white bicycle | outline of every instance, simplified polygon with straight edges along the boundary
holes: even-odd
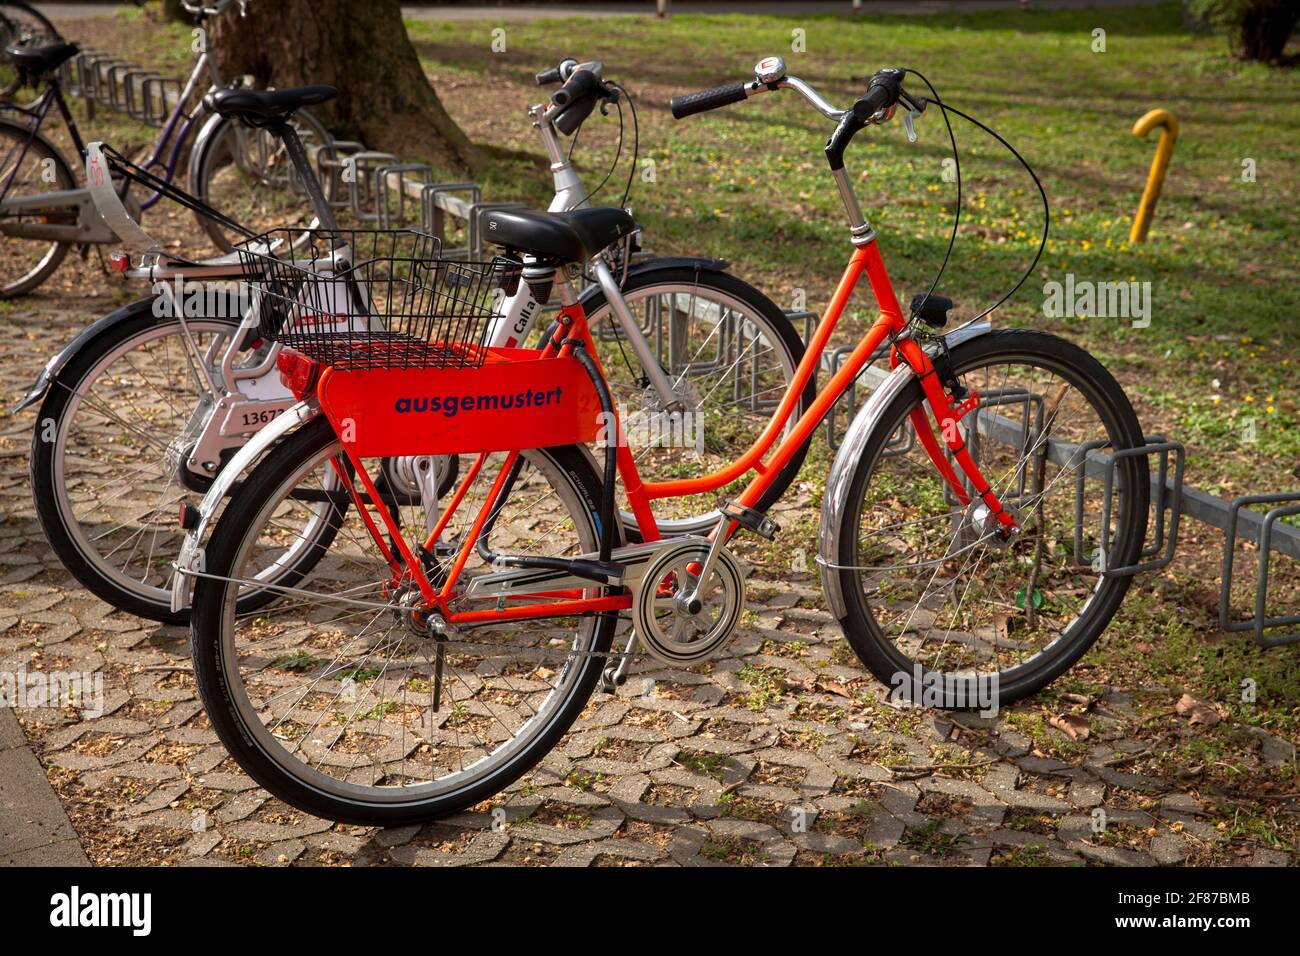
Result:
[[[260,451],[298,423],[279,420],[294,401],[276,369],[277,347],[256,337],[256,309],[243,309],[236,288],[220,289],[240,276],[237,256],[194,262],[166,253],[131,221],[111,188],[100,188],[96,204],[138,259],[118,258],[127,277],[154,283],[154,293],[94,322],[50,360],[19,408],[41,403],[33,440],[30,470],[37,513],[52,547],[79,582],[111,605],[154,620],[181,624],[188,610],[172,600],[173,563],[183,538],[187,498],[205,493],[216,479],[233,483],[244,465],[232,459],[256,435]],[[705,474],[755,441],[794,374],[805,348],[787,315],[760,291],[727,272],[725,260],[674,256],[633,262],[632,237],[620,237],[588,261],[584,305],[601,348],[607,376],[626,417],[640,414],[689,420],[705,441],[635,448],[641,473],[648,478]],[[549,210],[570,213],[579,228],[589,196],[563,147],[560,136],[574,134],[597,107],[617,107],[621,120],[626,91],[604,80],[601,63],[568,61],[538,75],[538,83],[563,83],[548,102],[528,110],[551,162],[555,193]],[[500,302],[484,344],[508,345],[528,342],[544,309],[526,282]],[[304,94],[300,89],[268,93],[240,90],[213,94],[208,105],[224,116],[288,120]],[[454,478],[458,462],[395,458],[384,471],[393,495],[432,495]],[[338,526],[331,500],[321,500],[308,527],[296,529],[305,545],[272,573],[303,574]],[[713,503],[685,499],[659,521],[665,534],[696,533],[717,524]],[[334,218],[312,175],[302,176],[322,225],[333,229]],[[802,461],[802,451],[783,468],[771,491],[773,500],[791,483]],[[310,164],[295,136],[285,140],[289,157],[306,174]],[[813,398],[812,382],[800,398],[800,412]],[[92,143],[90,164],[105,150]]]

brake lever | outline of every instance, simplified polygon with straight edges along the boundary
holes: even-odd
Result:
[[[914,119],[923,113],[927,105],[926,98],[915,98],[900,89],[900,99],[906,110],[903,121],[909,141],[914,144],[917,140]]]

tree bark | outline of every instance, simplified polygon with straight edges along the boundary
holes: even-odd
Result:
[[[360,140],[369,148],[393,153],[407,160],[426,160],[443,169],[466,173],[478,165],[480,154],[445,109],[424,73],[402,21],[399,0],[252,0],[242,18],[235,3],[210,25],[210,47],[227,76],[251,75],[258,86],[287,87],[323,83],[338,87],[339,98],[313,110],[339,138]]]

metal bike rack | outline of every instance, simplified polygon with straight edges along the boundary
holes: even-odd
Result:
[[[82,96],[81,80],[82,70],[81,61],[87,56],[99,52],[89,49],[83,49],[75,56],[63,62],[59,68],[59,74],[60,82],[67,94],[74,96]]]
[[[449,214],[458,219],[467,220],[469,208],[481,201],[481,187],[471,182],[428,183],[420,188],[417,194],[421,230],[438,238],[442,242],[446,253],[446,218]],[[468,239],[468,222],[466,221],[466,245],[463,251],[467,259],[470,254]],[[467,198],[459,198],[461,193]]]
[[[343,171],[347,166],[348,158],[365,150],[364,144],[355,141],[331,140],[318,150],[316,156],[317,173],[330,205],[337,208],[347,207],[351,201],[348,197],[349,190],[344,188],[347,184],[343,178]]]
[[[418,195],[418,188],[433,181],[433,169],[428,163],[397,163],[378,168],[376,176],[381,187],[378,199],[379,222],[380,228],[391,228],[395,224],[399,225],[405,221],[408,193],[414,188]],[[397,186],[393,189],[392,176],[397,176]],[[396,193],[396,203],[391,202],[391,195]]]
[[[1265,648],[1300,642],[1300,631],[1277,636],[1265,636],[1265,629],[1287,627],[1300,623],[1300,615],[1286,615],[1269,618],[1266,613],[1271,556],[1274,550],[1300,560],[1300,529],[1279,522],[1284,518],[1300,514],[1300,504],[1283,504],[1287,502],[1300,502],[1300,492],[1289,493],[1259,494],[1238,497],[1231,504],[1225,536],[1219,608],[1219,623],[1224,630],[1232,632],[1250,631],[1256,643]],[[1235,546],[1243,526],[1253,532],[1259,549],[1254,616],[1248,620],[1230,620],[1230,597]],[[1249,507],[1254,504],[1278,504],[1262,516]]]
[[[353,176],[346,183],[350,210],[357,219],[364,222],[377,222],[381,217],[382,188],[377,175],[379,168],[400,163],[399,158],[394,154],[370,150],[361,150],[345,158],[344,163],[351,165]]]
[[[123,61],[113,56],[106,56],[94,62],[92,72],[94,79],[94,84],[91,96],[97,105],[113,109],[113,104],[110,86],[110,75],[116,67],[123,65]]]
[[[1122,577],[1162,569],[1171,563],[1175,555],[1179,524],[1182,513],[1185,448],[1181,443],[1168,441],[1161,435],[1144,436],[1144,445],[1121,450],[1102,456],[1093,454],[1109,446],[1109,441],[1093,441],[1074,446],[1083,457],[1083,466],[1078,469],[1075,479],[1075,523],[1073,544],[1075,562],[1081,565],[1091,564],[1093,560],[1084,553],[1083,536],[1085,478],[1090,475],[1101,480],[1104,487],[1098,557],[1101,563],[1100,571],[1106,577]],[[1109,529],[1114,493],[1115,467],[1125,459],[1153,454],[1160,456],[1156,474],[1151,480],[1153,495],[1151,502],[1155,517],[1154,541],[1139,552],[1140,562],[1118,567],[1105,565],[1110,548]],[[1174,455],[1174,472],[1171,484],[1169,477],[1169,456]],[[1169,511],[1168,528],[1165,522],[1165,510]]]
[[[109,68],[107,73],[108,85],[108,106],[118,112],[128,112],[128,99],[126,89],[131,73],[142,70],[139,66],[126,62],[118,62]]]
[[[87,117],[93,119],[97,106],[101,98],[102,74],[101,69],[102,65],[115,63],[116,59],[110,54],[97,51],[89,51],[76,57],[78,72],[77,88],[86,105]]]
[[[124,78],[125,88],[125,102],[127,114],[140,122],[150,125],[154,124],[153,118],[149,113],[144,93],[146,83],[153,78],[159,78],[158,74],[154,71],[142,68],[138,68],[127,73]]]
[[[851,421],[858,410],[857,379],[849,387],[839,401],[835,402],[828,411],[825,422],[827,444],[832,451],[837,451],[841,443],[837,430],[838,416],[841,404],[847,420]],[[851,346],[842,346],[824,353],[821,363],[829,377],[835,375],[855,349]],[[906,434],[890,438],[885,454],[894,455],[904,454],[912,448],[915,437],[909,424],[899,429]],[[867,364],[868,369],[876,362],[888,355],[889,345],[882,345],[873,352]],[[806,331],[805,340],[809,340],[811,335]]]
[[[165,125],[171,109],[173,97],[178,100],[182,92],[181,82],[173,78],[155,74],[144,79],[141,85],[142,113],[146,122],[159,127]]]

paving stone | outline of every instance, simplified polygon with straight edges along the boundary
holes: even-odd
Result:
[[[1192,846],[1186,838],[1176,834],[1161,833],[1154,837],[1150,843],[1149,852],[1156,863],[1163,865],[1170,865],[1182,862],[1191,852]]]
[[[1143,867],[1153,865],[1153,860],[1149,855],[1135,851],[1107,846],[1094,845],[1083,841],[1072,841],[1066,844],[1068,848],[1091,860],[1111,865],[1132,866]]]
[[[1268,849],[1257,849],[1254,854],[1251,861],[1251,866],[1284,867],[1291,865],[1291,860],[1287,853],[1281,851]]]
[[[255,857],[261,865],[272,866],[286,866],[294,862],[306,850],[306,845],[301,839],[293,839],[268,846]]]
[[[454,867],[487,863],[497,858],[509,845],[510,837],[505,834],[486,831],[474,836],[465,850],[458,853],[447,853],[437,850],[405,846],[396,848],[389,853],[394,862],[417,866],[437,866]]]
[[[0,856],[33,853],[43,847],[76,840],[77,836],[50,786],[44,770],[26,746],[0,751]]]
[[[1069,801],[1075,808],[1091,808],[1101,805],[1104,799],[1106,790],[1105,785],[1095,780],[1083,779],[1074,781],[1071,785],[1069,793]]]
[[[1294,765],[1296,758],[1296,746],[1292,743],[1276,736],[1261,728],[1247,725],[1243,729],[1259,741],[1261,748],[1261,757],[1268,766],[1283,766]]]

